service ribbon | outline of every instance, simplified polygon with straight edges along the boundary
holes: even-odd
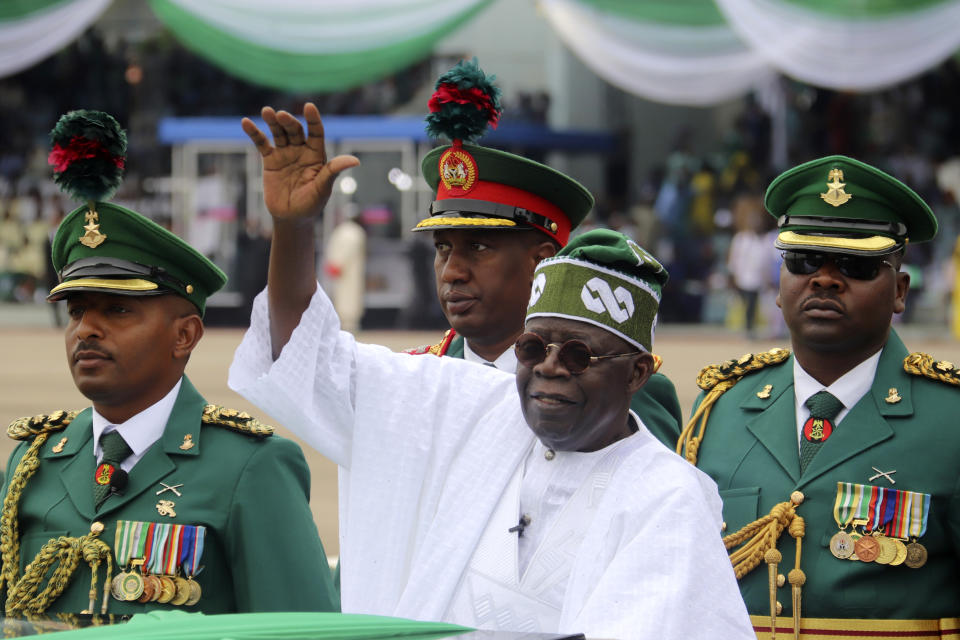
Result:
[[[153,558],[153,543],[155,536],[155,531],[156,523],[142,523],[146,529],[145,533],[142,537],[140,549],[140,557],[144,559],[143,569],[146,573],[150,571],[150,564]]]
[[[179,524],[170,524],[171,528],[164,551],[164,575],[172,576],[176,574],[176,568],[178,564],[180,549],[181,532],[183,525]]]
[[[834,519],[840,529],[844,529],[850,522],[853,518],[853,514],[859,501],[862,491],[856,491],[862,486],[851,483],[837,482],[837,493],[834,508]]]
[[[178,562],[183,571],[183,573],[189,577],[191,575],[189,567],[187,563],[188,559],[192,557],[194,543],[195,541],[195,531],[196,527],[192,525],[184,525],[181,534],[181,540],[180,553]]]
[[[874,499],[873,494],[877,487],[862,485],[854,485],[855,498],[854,513],[853,519],[859,521],[865,522],[869,521],[871,505]]]
[[[126,567],[131,558],[133,541],[132,531],[136,522],[132,521],[118,520],[117,524],[114,544],[116,561],[118,567]]]
[[[151,527],[154,531],[151,553],[150,564],[150,572],[156,574],[163,575],[164,567],[164,550],[169,535],[170,525],[163,523],[151,523]]]
[[[922,537],[926,532],[928,521],[927,521],[931,498],[930,494],[918,492],[912,492],[908,529],[910,537],[917,538]]]
[[[886,488],[882,490],[884,491],[881,505],[878,509],[879,513],[877,529],[885,529],[888,523],[893,519],[896,505],[898,491],[894,489]]]
[[[192,537],[191,553],[188,559],[188,576],[192,577],[196,575],[202,570],[199,566],[203,551],[206,531],[205,527],[198,525],[194,529]]]
[[[884,488],[873,486],[871,489],[871,495],[869,503],[869,509],[867,529],[873,531],[877,529],[879,525],[884,497]]]
[[[892,518],[885,529],[884,533],[887,537],[898,538],[902,539],[906,537],[906,526],[908,522],[908,516],[910,501],[910,492],[898,490],[890,490],[895,491],[896,497],[896,501],[894,507],[894,513]]]

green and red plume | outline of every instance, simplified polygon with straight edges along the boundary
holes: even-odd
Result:
[[[493,84],[495,76],[486,76],[475,58],[471,61],[461,61],[437,80],[435,92],[427,104],[431,112],[426,118],[426,132],[433,138],[445,137],[453,141],[474,142],[484,134],[488,126],[496,128],[502,109],[500,103],[501,90]]]
[[[50,133],[51,149],[47,162],[54,167],[54,181],[64,193],[76,199],[89,202],[109,199],[119,187],[123,176],[127,143],[126,133],[112,116],[104,112],[89,110],[76,110],[63,115]]]

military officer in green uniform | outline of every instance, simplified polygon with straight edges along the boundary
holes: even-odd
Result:
[[[910,276],[901,270],[906,244],[931,240],[938,228],[930,208],[910,188],[876,168],[844,156],[831,156],[796,166],[773,180],[766,194],[766,207],[778,220],[777,248],[783,252],[778,303],[790,332],[792,349],[775,349],[704,368],[697,381],[703,391],[677,449],[716,480],[724,503],[725,539],[758,637],[770,637],[772,627],[782,637],[885,638],[956,637],[960,632],[960,471],[960,436],[954,427],[960,406],[960,375],[954,365],[921,353],[910,353],[891,326],[892,315],[904,312]]]
[[[55,179],[65,191],[87,202],[63,219],[53,242],[52,259],[61,280],[47,299],[66,300],[70,317],[65,336],[67,363],[77,387],[93,404],[81,411],[59,411],[13,422],[7,435],[21,441],[7,462],[0,530],[0,582],[7,615],[86,612],[126,614],[171,608],[208,613],[336,609],[327,561],[308,505],[309,471],[299,447],[243,413],[208,404],[183,373],[190,355],[204,333],[203,316],[207,298],[227,280],[216,266],[176,236],[137,213],[105,201],[119,182],[126,136],[109,114],[81,110],[64,116],[53,131]]]
[[[420,169],[437,197],[430,207],[430,216],[420,221],[413,231],[432,232],[436,251],[435,270],[438,300],[451,327],[439,343],[408,351],[467,359],[513,372],[518,368],[513,348],[522,331],[536,265],[543,259],[554,256],[593,207],[594,198],[586,188],[561,172],[521,156],[470,143],[471,138],[482,135],[488,121],[495,123],[499,117],[499,91],[473,62],[461,62],[438,80],[427,120],[432,137],[447,137],[453,143],[433,149],[424,157]],[[633,399],[631,407],[655,436],[670,447],[675,443],[682,423],[682,412],[673,383],[663,374],[655,373]],[[477,127],[467,130],[470,119],[481,119]]]

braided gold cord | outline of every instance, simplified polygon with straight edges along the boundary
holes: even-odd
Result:
[[[258,421],[247,413],[234,410],[215,405],[209,404],[204,407],[202,418],[203,423],[217,426],[226,427],[250,435],[262,438],[272,436],[275,429]]]
[[[81,411],[66,411],[60,410],[48,415],[42,415],[20,418],[12,422],[7,429],[7,433],[10,438],[17,440],[25,440],[43,433],[47,433],[64,430]]]
[[[723,393],[736,384],[737,379],[721,381],[712,387],[682,431],[676,447],[676,452],[684,457],[687,461],[696,466],[699,446],[702,441],[711,410],[713,406]],[[700,427],[697,435],[693,437],[693,432],[699,422]]]
[[[18,515],[19,502],[26,483],[39,467],[38,451],[49,437],[49,432],[37,435],[15,469],[9,483],[0,516],[0,563],[0,590],[6,585],[9,599],[9,591],[19,578],[19,549],[20,541]]]
[[[107,563],[108,583],[112,572],[112,559],[110,547],[98,539],[99,531],[92,531],[81,538],[62,536],[46,543],[34,559],[27,567],[24,574],[16,584],[9,588],[6,606],[6,616],[44,613],[52,602],[61,595],[82,560],[86,561],[91,568],[92,574],[90,597],[91,603],[95,602],[97,590],[96,585],[99,564],[105,559]],[[38,595],[39,586],[56,562],[56,566],[45,587]],[[109,590],[105,588],[102,612],[106,609]]]
[[[942,360],[936,362],[930,355],[920,352],[915,352],[907,356],[904,360],[904,370],[911,374],[925,377],[956,386],[960,386],[960,371],[950,362]]]

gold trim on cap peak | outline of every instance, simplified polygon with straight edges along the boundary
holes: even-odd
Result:
[[[860,251],[881,251],[896,247],[897,241],[884,236],[873,236],[865,238],[846,238],[827,236],[801,234],[791,231],[783,231],[778,236],[778,241],[784,245],[805,246],[813,246]]]
[[[109,289],[131,291],[151,291],[160,288],[156,283],[141,279],[111,279],[89,278],[82,278],[64,282],[53,288],[50,292],[51,295],[67,289],[83,287],[94,287],[102,289]]]

